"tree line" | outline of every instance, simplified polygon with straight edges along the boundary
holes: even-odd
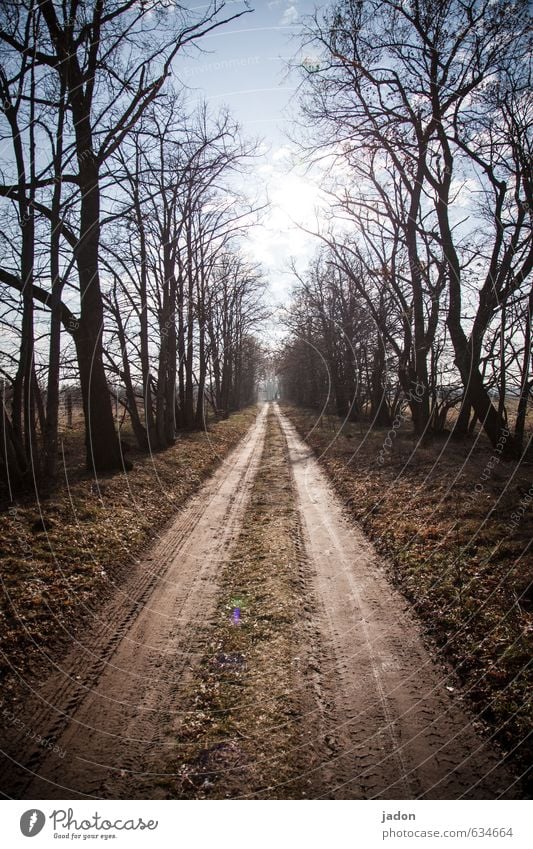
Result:
[[[278,364],[286,396],[304,405],[319,407],[328,402],[340,416],[356,420],[364,415],[381,425],[389,426],[399,405],[408,404],[415,434],[423,439],[443,430],[449,409],[457,407],[454,436],[466,436],[479,422],[494,446],[503,444],[503,454],[518,458],[527,447],[525,424],[533,386],[531,338],[533,245],[531,21],[527,2],[480,0],[342,0],[307,22],[303,47],[311,55],[301,66],[300,100],[306,133],[301,140],[302,147],[321,172],[330,215],[315,231],[321,246],[306,274],[296,274],[295,292],[287,321],[291,334]]]
[[[191,9],[157,0],[69,0],[20,0],[3,3],[0,12],[0,123],[2,136],[0,234],[4,258],[0,267],[3,348],[0,363],[2,383],[0,473],[12,492],[29,481],[53,481],[57,475],[59,406],[62,380],[79,383],[83,405],[87,467],[95,473],[128,467],[114,416],[111,390],[124,406],[140,450],[171,446],[178,430],[202,426],[207,401],[220,417],[252,400],[262,353],[253,331],[264,312],[261,270],[245,259],[240,244],[247,227],[257,218],[259,208],[236,191],[234,175],[254,159],[254,146],[242,140],[238,126],[226,110],[211,115],[204,104],[191,108],[174,68],[177,55],[195,48],[208,34],[251,11],[246,4],[217,0]]]

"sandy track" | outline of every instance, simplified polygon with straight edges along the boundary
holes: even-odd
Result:
[[[311,770],[316,795],[337,798],[491,798],[513,796],[513,777],[502,767],[497,753],[482,739],[456,697],[446,689],[447,669],[436,666],[421,638],[419,628],[402,596],[391,587],[369,541],[346,513],[312,453],[277,407],[276,411],[288,445],[306,552],[303,562],[304,582],[313,598],[311,614],[304,625],[302,649],[306,656],[307,696],[303,698],[313,728],[320,727],[322,746],[321,764]],[[315,764],[319,752],[315,746]]]
[[[421,637],[420,629],[402,596],[392,588],[371,544],[347,514],[308,447],[273,404],[287,447],[275,456],[290,468],[283,491],[272,503],[259,491],[257,522],[264,522],[266,509],[284,530],[268,545],[286,547],[287,527],[299,542],[287,568],[294,569],[299,614],[290,618],[295,656],[288,665],[296,719],[272,718],[273,728],[286,729],[287,751],[280,737],[280,756],[287,760],[288,769],[274,771],[266,787],[250,785],[219,772],[220,794],[283,798],[295,787],[310,798],[494,798],[513,795],[513,776],[501,765],[498,753],[480,736],[456,694],[446,690],[448,670],[435,664]],[[218,601],[227,595],[224,566],[235,551],[248,551],[250,533],[243,524],[263,450],[269,405],[265,405],[255,424],[229,458],[180,513],[104,609],[98,621],[27,704],[22,718],[25,728],[37,731],[60,750],[56,754],[28,740],[20,726],[8,736],[7,754],[12,756],[0,774],[2,792],[16,798],[153,798],[159,795],[157,771],[172,773],[177,758],[176,742],[202,660],[212,653],[209,642]],[[270,758],[258,742],[249,752],[254,774],[267,773]],[[256,730],[243,723],[239,739],[253,741]],[[295,744],[290,725],[297,722],[299,743]],[[264,664],[248,673],[261,679]],[[193,717],[202,738],[202,716]]]
[[[182,511],[145,558],[135,566],[129,581],[119,590],[89,634],[69,654],[58,669],[28,703],[23,718],[26,728],[35,729],[60,751],[54,754],[42,746],[26,745],[26,735],[7,741],[7,764],[0,774],[0,786],[5,794],[16,798],[121,798],[136,795],[144,767],[158,744],[170,704],[180,706],[180,692],[202,652],[201,636],[214,611],[218,590],[217,580],[220,567],[239,531],[262,451],[267,411],[265,407],[243,441]]]

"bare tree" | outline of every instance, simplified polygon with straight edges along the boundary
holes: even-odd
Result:
[[[177,429],[200,427],[204,425],[204,400],[213,348],[207,331],[217,293],[215,273],[220,257],[232,244],[238,252],[238,241],[246,229],[256,220],[257,205],[238,196],[230,178],[241,170],[256,148],[241,141],[238,126],[225,109],[211,117],[204,105],[190,114],[176,98],[170,98],[146,115],[142,126],[131,135],[118,152],[124,195],[115,214],[116,220],[102,240],[102,262],[117,282],[109,296],[121,353],[121,366],[114,359],[114,372],[123,382],[138,443],[163,448],[173,443]],[[125,362],[130,357],[141,364],[146,435],[136,408],[134,378],[135,366]]]
[[[319,132],[319,148],[360,167],[353,177],[366,176],[359,199],[383,185],[383,174],[392,169],[392,184],[401,191],[401,204],[390,205],[390,199],[380,194],[385,213],[392,221],[399,211],[410,279],[415,374],[424,389],[420,424],[429,420],[429,385],[427,367],[433,316],[427,313],[426,298],[432,295],[419,249],[424,235],[439,269],[438,279],[447,283],[447,324],[468,407],[472,405],[493,444],[503,441],[505,454],[516,455],[519,449],[494,405],[479,370],[482,340],[501,303],[522,285],[531,271],[532,253],[530,222],[530,139],[525,131],[526,93],[530,72],[527,32],[527,3],[482,0],[404,3],[393,0],[365,0],[359,3],[340,2],[310,23],[306,37],[322,54],[316,68],[306,70],[304,112]],[[477,287],[477,309],[465,289],[474,253],[483,270]],[[462,182],[476,187],[469,210],[461,218],[455,211]],[[463,314],[466,306],[470,314],[466,326]]]
[[[61,180],[75,184],[78,191],[78,226],[68,231],[75,257],[79,282],[80,313],[77,322],[70,327],[75,340],[86,424],[87,463],[91,469],[100,470],[119,468],[123,462],[114,423],[103,360],[102,336],[104,328],[104,311],[99,263],[101,216],[101,179],[106,164],[150,104],[158,97],[169,74],[175,55],[187,45],[194,44],[212,30],[245,13],[247,8],[237,9],[224,16],[227,2],[208,3],[199,13],[180,7],[168,9],[166,4],[157,2],[139,4],[133,0],[97,0],[59,7],[50,0],[42,0],[39,5],[5,3],[0,38],[5,48],[23,57],[32,57],[30,67],[57,75],[64,89],[73,134],[75,166],[72,173],[62,172]],[[54,183],[58,173],[44,176],[37,182],[17,168],[18,178],[15,184],[1,186],[1,193],[23,204],[26,192]],[[27,299],[34,297],[20,273],[17,283]],[[53,212],[47,203],[33,207],[50,220]],[[41,99],[48,106],[55,105],[45,96]]]

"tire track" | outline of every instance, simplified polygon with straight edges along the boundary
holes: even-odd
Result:
[[[7,795],[22,798],[39,798],[130,795],[133,773],[142,774],[146,757],[159,738],[160,711],[168,710],[167,696],[178,702],[180,687],[195,659],[199,641],[209,624],[216,598],[218,570],[239,530],[262,452],[266,415],[265,407],[246,436],[222,466],[191,500],[146,556],[136,563],[131,579],[105,607],[101,617],[82,644],[75,647],[47,681],[30,699],[22,718],[26,728],[36,728],[49,745],[55,744],[66,754],[63,758],[23,739],[11,740],[6,752],[8,762],[0,774],[0,786]]]
[[[320,719],[323,759],[320,767],[314,769],[316,794],[333,798],[481,798],[512,797],[514,777],[501,765],[501,756],[480,737],[459,700],[445,689],[446,672],[436,666],[423,643],[418,626],[399,593],[388,582],[371,545],[359,528],[350,520],[310,450],[276,406],[276,411],[287,442],[302,523],[309,586],[316,613],[305,625],[306,654],[312,658],[312,693],[308,698]]]

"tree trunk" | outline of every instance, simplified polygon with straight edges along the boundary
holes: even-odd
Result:
[[[122,355],[122,370],[120,377],[124,384],[126,396],[127,406],[133,430],[138,446],[141,451],[149,451],[149,443],[146,429],[143,425],[140,418],[131,374],[131,370],[127,352],[126,337],[119,306],[116,300],[116,289],[115,296],[114,311],[117,327],[117,333]]]
[[[14,430],[8,416],[4,401],[2,399],[0,415],[0,479],[5,482],[11,501],[15,491],[25,484],[27,477],[26,461],[23,447]]]
[[[452,435],[454,439],[463,439],[468,435],[469,429],[469,424],[472,410],[472,406],[467,388],[464,393],[457,419],[453,428]]]
[[[156,435],[151,385],[149,350],[148,307],[148,281],[146,235],[138,190],[139,168],[139,161],[137,153],[136,166],[136,181],[134,185],[134,206],[139,237],[140,265],[140,306],[139,317],[140,353],[143,393],[143,401],[146,435],[149,447],[156,442]]]
[[[468,341],[461,323],[461,270],[458,256],[454,244],[449,221],[449,196],[451,177],[453,170],[453,160],[445,138],[443,147],[446,178],[439,187],[437,202],[437,213],[445,258],[448,266],[450,295],[447,322],[455,355],[455,362],[475,413],[494,447],[498,448],[502,456],[516,458],[520,456],[520,447],[506,426],[502,418],[494,407],[484,383],[476,358],[473,340]]]
[[[205,350],[205,322],[201,320],[199,328],[199,345],[198,349],[199,355],[199,368],[198,391],[195,418],[195,427],[199,429],[204,426],[204,403],[205,385],[207,370],[207,366]]]
[[[177,376],[178,382],[179,416],[177,423],[180,428],[185,428],[185,342],[184,315],[183,278],[180,271],[178,282],[177,308],[178,314],[177,347],[178,365],[178,372]]]
[[[165,416],[165,436],[167,445],[171,445],[175,442],[176,432],[175,407],[176,397],[176,364],[177,356],[175,307],[176,303],[176,284],[173,273],[170,280],[169,313],[166,326],[167,342],[166,362],[167,366],[166,383]]]
[[[99,176],[90,141],[90,130],[78,124],[76,133],[80,180],[81,203],[80,214],[80,238],[76,253],[76,258],[80,287],[81,302],[79,327],[75,335],[86,430],[87,467],[95,473],[121,469],[123,465],[118,436],[115,429],[112,406],[103,363],[103,335],[104,313],[99,274],[99,247],[100,225]],[[88,116],[83,116],[84,121],[89,125]]]
[[[521,372],[521,386],[516,418],[514,434],[516,440],[521,449],[523,449],[525,423],[529,398],[532,386],[532,382],[529,378],[531,366],[533,358],[532,347],[532,326],[533,304],[533,286],[529,295],[528,304],[526,307],[526,323],[524,335],[524,354]]]
[[[384,378],[385,360],[383,348],[378,339],[378,343],[374,350],[371,378],[371,408],[370,415],[377,426],[390,426],[391,422],[390,416],[385,396]]]
[[[63,133],[65,109],[65,94],[64,83],[62,83],[57,128],[57,142],[54,161],[54,173],[55,181],[51,207],[50,265],[51,287],[50,309],[51,311],[50,326],[49,360],[46,403],[46,421],[44,437],[44,466],[45,480],[51,484],[55,481],[57,473],[58,436],[60,395],[59,388],[61,341],[61,301],[63,282],[60,276],[60,228],[61,180],[63,145]],[[72,409],[70,401],[70,417],[69,426],[72,426]]]
[[[80,319],[74,335],[78,360],[86,434],[86,457],[88,469],[95,473],[117,470],[124,467],[118,436],[115,429],[111,401],[104,368],[102,343],[104,311],[99,275],[100,208],[99,166],[94,153],[91,109],[95,80],[82,74],[77,55],[78,46],[73,40],[73,30],[60,27],[52,0],[43,0],[41,7],[58,59],[58,70],[70,104],[78,165],[80,200],[80,215],[79,238],[75,252],[80,288]],[[95,40],[90,58],[92,62],[96,61],[98,44]],[[98,19],[98,7],[95,7],[95,23]]]

